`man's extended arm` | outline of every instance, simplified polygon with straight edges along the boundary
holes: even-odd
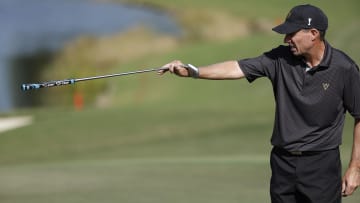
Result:
[[[237,61],[233,60],[234,61],[227,61],[210,65],[206,66],[198,67],[199,71],[199,78],[204,79],[218,80],[229,79],[240,79],[244,77],[245,76],[242,70],[241,70]],[[163,66],[164,67],[169,69],[165,70],[159,71],[159,74],[163,74],[167,71],[171,71],[170,72],[182,77],[188,77],[189,73],[187,69],[183,67],[186,66],[180,61],[174,61],[170,63]]]
[[[346,172],[343,178],[342,188],[342,192],[343,196],[353,195],[352,194],[360,184],[360,119],[356,119],[355,121],[354,130],[354,135],[352,153],[351,160],[349,164],[349,167]]]

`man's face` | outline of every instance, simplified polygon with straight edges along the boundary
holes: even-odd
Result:
[[[312,30],[302,29],[294,33],[286,34],[283,42],[288,44],[290,48],[292,53],[296,56],[302,56],[308,54],[314,43],[313,42],[314,37],[311,31]]]

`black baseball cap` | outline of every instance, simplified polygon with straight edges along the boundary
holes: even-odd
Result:
[[[302,29],[309,29],[314,28],[320,31],[326,31],[328,27],[328,19],[327,17],[322,10],[317,7],[313,6],[313,5],[308,4],[306,5],[300,5],[296,6],[293,8],[291,10],[288,14],[284,22],[281,24],[277,26],[272,29],[274,31],[281,34],[288,34],[296,32]]]

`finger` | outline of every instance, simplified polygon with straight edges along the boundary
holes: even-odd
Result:
[[[172,62],[167,64],[166,64],[160,68],[157,72],[159,75],[162,75],[169,71],[171,74],[173,71],[174,63]]]
[[[175,67],[174,69],[174,73],[179,76],[183,77],[187,77],[189,74],[187,69],[182,66],[178,67]]]
[[[185,75],[184,73],[184,69],[185,65],[180,61],[179,60],[175,60],[163,66],[162,69],[167,69],[165,70],[158,71],[158,74],[161,75],[167,72],[168,70],[171,73],[173,73],[180,76],[184,76]]]
[[[342,196],[347,196],[345,195],[346,189],[346,182],[344,179],[342,182]]]
[[[170,71],[172,74],[174,65],[173,63],[169,63],[165,65],[161,68],[165,70],[165,72]]]
[[[170,64],[172,64],[177,67],[180,67],[184,65],[180,60],[175,60]]]
[[[169,71],[169,69],[165,67],[161,67],[163,68],[160,68],[157,72],[158,75],[162,75]]]
[[[170,67],[172,71],[173,72],[177,70],[179,70],[179,68],[183,68],[185,66],[181,61],[177,60],[174,61],[170,63]]]
[[[346,196],[344,197],[352,195],[355,189],[354,187],[347,185],[344,193],[343,196]]]

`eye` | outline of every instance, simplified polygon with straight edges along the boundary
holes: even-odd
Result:
[[[285,36],[288,37],[292,38],[296,33],[297,32],[295,32],[291,33],[290,33]]]

